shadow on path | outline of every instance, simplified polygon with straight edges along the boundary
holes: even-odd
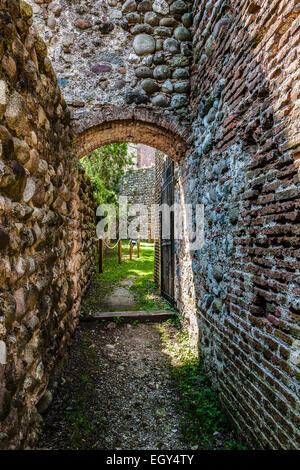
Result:
[[[70,358],[66,365],[54,398],[54,402],[45,417],[45,432],[38,447],[49,449],[189,449],[183,444],[180,430],[179,393],[174,385],[169,357],[163,354],[158,324],[139,324],[93,323],[80,325],[76,332],[70,354]]]

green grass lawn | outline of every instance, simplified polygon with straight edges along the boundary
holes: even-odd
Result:
[[[133,252],[133,260],[129,259],[129,242],[123,240],[122,245],[122,263],[118,264],[118,248],[111,249],[105,248],[104,254],[103,273],[95,275],[94,282],[84,303],[82,310],[84,314],[91,314],[97,310],[97,299],[108,296],[113,290],[117,286],[124,280],[129,278],[133,278],[133,285],[129,288],[133,295],[136,301],[136,306],[133,310],[153,310],[170,308],[168,302],[159,295],[158,289],[153,279],[154,263],[154,243],[141,242],[140,247],[140,258],[137,258],[137,250],[135,245]],[[98,257],[96,254],[96,262],[98,267]]]

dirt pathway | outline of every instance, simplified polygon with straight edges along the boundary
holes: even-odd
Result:
[[[162,350],[158,324],[139,324],[135,325],[110,323],[82,323],[76,332],[68,361],[65,367],[51,407],[45,417],[45,432],[40,442],[39,448],[56,449],[188,449],[183,443],[180,428],[181,413],[178,408],[179,400],[179,393],[174,386],[169,358]]]
[[[136,277],[131,276],[119,282],[119,285],[115,286],[112,291],[102,298],[102,296],[98,301],[98,311],[120,311],[134,309],[137,307],[137,303],[132,292],[131,292],[130,288],[134,283]]]

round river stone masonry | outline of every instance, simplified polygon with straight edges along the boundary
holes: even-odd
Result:
[[[141,86],[146,93],[151,94],[158,90],[159,88],[159,86],[156,81],[150,78],[146,78],[141,82]]]
[[[188,103],[188,97],[185,95],[178,94],[174,95],[171,101],[171,107],[175,108],[179,108],[187,105]]]
[[[154,68],[153,75],[155,79],[162,80],[169,78],[170,74],[170,69],[165,65],[160,65]]]
[[[167,80],[163,83],[161,87],[161,91],[162,91],[166,93],[172,93],[173,89],[173,87],[172,83],[169,79]]]
[[[163,45],[163,49],[167,52],[171,53],[175,53],[179,52],[179,44],[177,40],[173,38],[168,38],[164,41]]]
[[[177,1],[173,2],[170,8],[170,12],[173,14],[181,14],[187,11],[188,8],[186,3],[184,1],[180,0],[175,0]]]
[[[157,95],[153,98],[152,99],[152,103],[154,106],[163,107],[167,107],[169,104],[169,100],[165,95],[161,94],[158,95]]]
[[[169,7],[168,3],[164,0],[155,0],[152,7],[154,12],[159,13],[164,15],[169,13]]]
[[[188,29],[182,26],[180,26],[175,29],[174,34],[175,38],[180,41],[188,41],[192,38],[191,37],[190,33]]]
[[[176,79],[180,78],[188,78],[189,76],[189,71],[187,69],[183,68],[176,68],[172,75],[172,78]]]
[[[158,52],[154,55],[153,60],[154,64],[158,65],[163,63],[165,61],[165,57],[164,53],[160,52]]]
[[[151,36],[147,34],[138,34],[134,39],[133,43],[133,47],[136,54],[140,56],[148,54],[153,53],[155,49],[155,41],[152,36]]]
[[[152,77],[152,71],[149,67],[143,66],[139,66],[135,71],[136,77],[141,78],[145,78]]]
[[[190,86],[188,81],[181,81],[174,84],[174,91],[177,93],[186,93],[190,90],[189,89]]]
[[[144,22],[147,23],[152,26],[157,26],[159,22],[159,19],[157,15],[153,12],[148,11],[148,12],[145,13],[144,18]]]

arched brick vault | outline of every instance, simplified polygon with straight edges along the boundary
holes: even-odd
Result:
[[[98,111],[91,112],[87,117],[77,118],[72,120],[72,129],[75,140],[75,149],[76,155],[80,158],[95,149],[107,144],[115,142],[127,142],[129,141],[142,143],[153,147],[165,153],[173,159],[177,161],[183,156],[191,144],[190,131],[188,127],[181,124],[178,119],[144,109],[124,110],[114,107],[107,107]]]

